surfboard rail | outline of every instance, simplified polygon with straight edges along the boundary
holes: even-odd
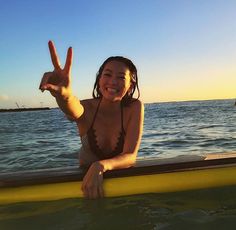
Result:
[[[182,191],[236,185],[236,154],[229,154],[215,155],[211,154],[210,156],[190,156],[162,159],[158,158],[144,159],[138,160],[136,166],[129,168],[110,171],[104,174],[104,192],[106,197],[111,197],[150,193],[161,193]],[[67,167],[65,168],[59,168],[7,173],[0,174],[0,204],[6,204],[20,202],[58,200],[68,198],[78,198],[83,197],[81,186],[82,180],[87,170],[76,167]]]

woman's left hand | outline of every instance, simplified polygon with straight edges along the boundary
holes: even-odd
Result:
[[[91,199],[99,198],[104,196],[103,187],[103,170],[104,168],[102,164],[98,161],[96,162],[95,162],[91,165],[84,178],[83,177],[82,187],[83,188],[81,188],[83,192],[85,197]]]

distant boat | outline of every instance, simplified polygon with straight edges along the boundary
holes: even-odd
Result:
[[[18,112],[31,111],[46,110],[50,110],[50,108],[48,107],[38,107],[36,108],[23,108],[9,109],[0,109],[0,112]]]

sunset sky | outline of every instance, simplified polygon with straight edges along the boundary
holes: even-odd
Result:
[[[72,73],[72,82],[74,94],[81,99],[90,98],[97,71],[104,60],[109,56],[120,55],[130,58],[136,64],[139,74],[139,81],[141,92],[141,99],[145,102],[155,102],[193,100],[221,99],[236,98],[236,0],[69,0],[65,1],[59,0],[26,0],[22,1],[14,0],[0,0],[0,108],[16,108],[16,102],[21,106],[29,107],[48,106],[52,107],[56,106],[55,102],[48,92],[42,93],[38,88],[40,80],[44,72],[51,71],[52,67],[47,44],[49,39],[54,40],[62,64],[65,59],[67,48],[72,45],[74,52],[74,57]]]

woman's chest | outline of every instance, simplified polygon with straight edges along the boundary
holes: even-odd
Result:
[[[97,144],[102,151],[106,152],[113,151],[116,147],[122,134],[123,126],[122,119],[117,117],[114,117],[113,120],[109,119],[105,120],[101,120],[99,119],[95,122],[93,127]]]

